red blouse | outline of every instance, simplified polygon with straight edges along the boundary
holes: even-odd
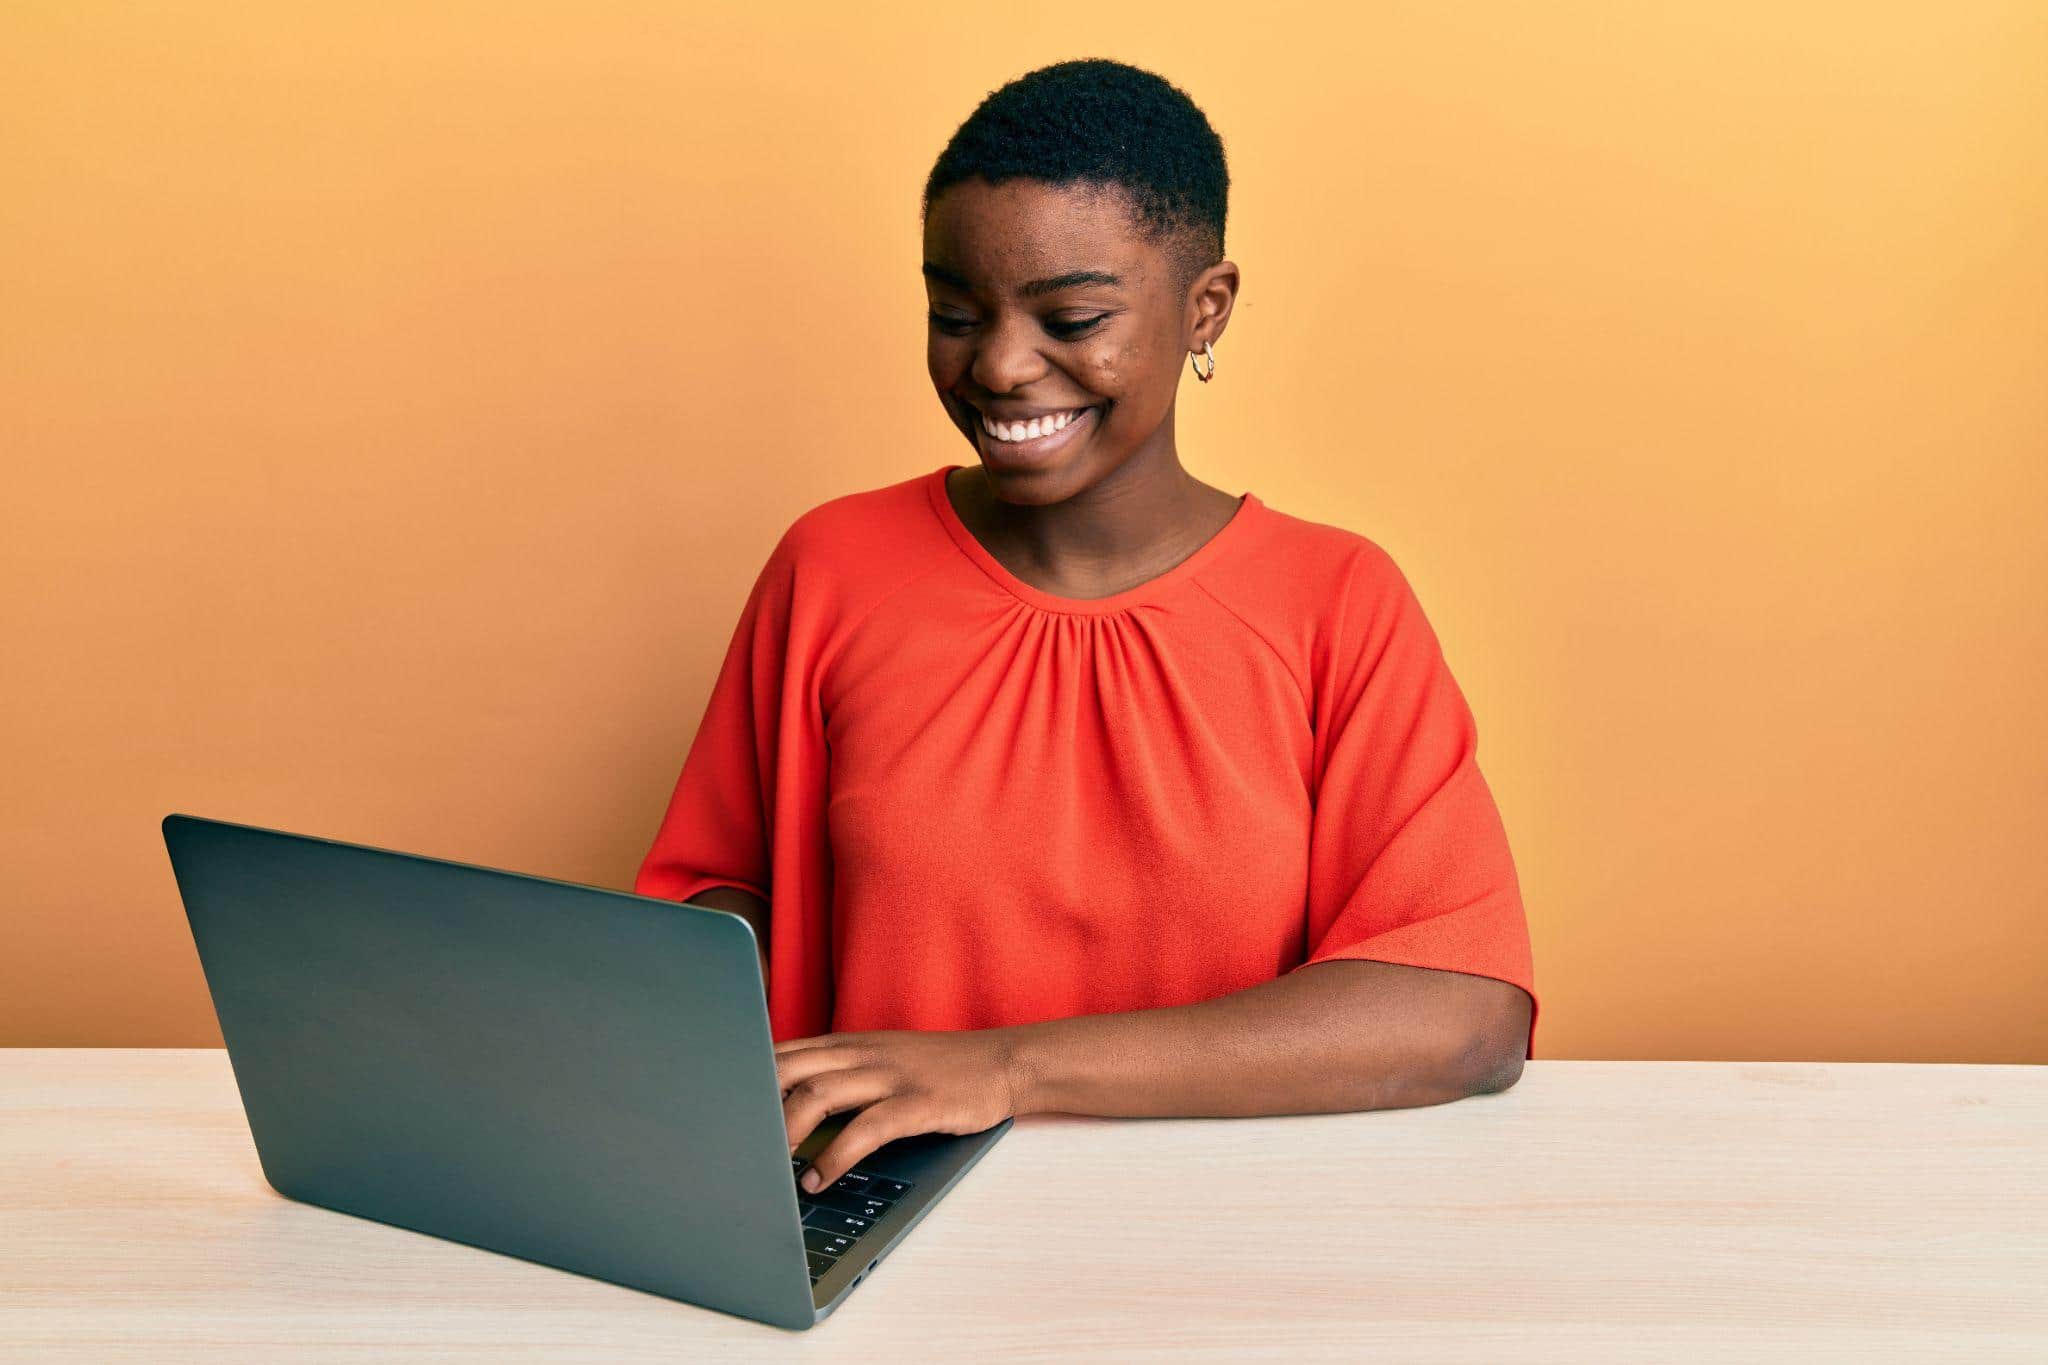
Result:
[[[1014,577],[967,529],[945,492],[950,465],[894,484],[830,499],[796,518],[754,582],[634,891],[680,902],[718,884],[743,888],[770,902],[768,1004],[774,1039],[867,1029],[970,1029],[1204,1001],[1328,958],[1368,959],[1493,977],[1522,987],[1537,1010],[1527,924],[1505,830],[1475,759],[1476,724],[1409,583],[1385,551],[1358,533],[1280,513],[1246,492],[1232,520],[1186,560],[1140,586],[1097,600],[1055,597]]]

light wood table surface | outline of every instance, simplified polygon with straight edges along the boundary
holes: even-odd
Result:
[[[283,1199],[263,1181],[224,1052],[213,1050],[0,1049],[0,1360],[113,1362],[830,1360],[834,1362],[1084,1360],[1747,1361],[2048,1360],[2048,1068],[2000,1065],[1532,1061],[1513,1090],[1422,1109],[1251,1119],[1128,1120],[1027,1115],[827,1321],[808,1333],[788,1331]]]

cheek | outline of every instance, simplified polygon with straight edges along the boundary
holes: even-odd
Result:
[[[1106,399],[1121,400],[1128,396],[1129,377],[1136,372],[1131,364],[1132,350],[1127,347],[1114,347],[1093,353],[1087,358],[1086,381],[1091,391]]]
[[[1143,399],[1147,385],[1144,347],[1138,343],[1126,342],[1100,349],[1086,356],[1084,379],[1091,392],[1112,401],[1125,420],[1129,420],[1129,414],[1145,406]]]

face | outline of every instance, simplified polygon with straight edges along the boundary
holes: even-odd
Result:
[[[1190,352],[1221,336],[1234,297],[1237,269],[1227,261],[1211,267],[1183,293],[1175,289],[1170,258],[1136,229],[1121,189],[1053,186],[1022,178],[994,186],[975,178],[949,187],[934,200],[925,223],[924,258],[929,307],[928,370],[947,413],[972,446],[999,495],[1007,501],[1042,504],[1059,501],[1099,482],[1142,455],[1173,456],[1173,406]],[[1016,421],[1039,417],[1038,435],[1010,441],[988,431],[985,416],[1014,438]]]

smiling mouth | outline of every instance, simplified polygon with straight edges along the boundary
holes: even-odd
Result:
[[[1063,425],[1052,425],[1045,419],[1038,419],[1039,434],[1012,440],[996,434],[991,428],[989,420],[979,409],[970,407],[976,441],[979,448],[999,460],[1034,456],[1052,451],[1066,444],[1098,420],[1101,404],[1071,410]],[[1030,430],[1026,423],[997,423],[1007,433]]]

